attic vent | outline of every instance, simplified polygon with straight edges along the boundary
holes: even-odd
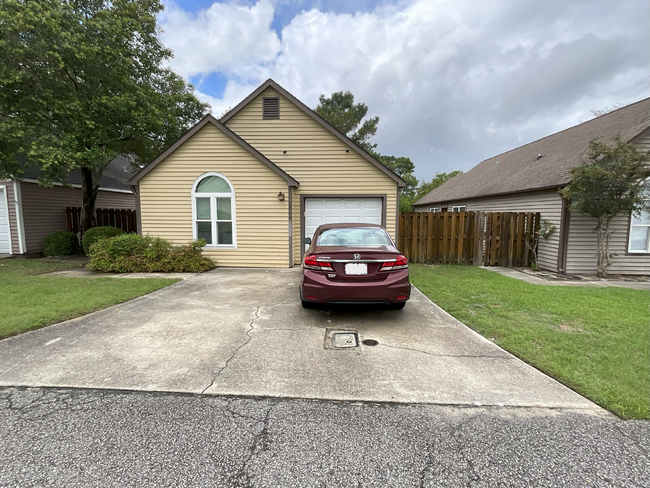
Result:
[[[280,117],[279,110],[280,112],[279,100],[278,96],[273,98],[263,98],[263,119],[279,119]]]

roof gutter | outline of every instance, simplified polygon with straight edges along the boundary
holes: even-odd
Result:
[[[417,202],[413,204],[413,206],[428,205],[444,203],[451,201],[470,200],[474,200],[484,198],[517,194],[556,189],[560,190],[569,183],[568,182],[549,186],[536,188],[523,190],[495,193],[483,194],[483,195],[467,197],[452,197],[424,202]]]

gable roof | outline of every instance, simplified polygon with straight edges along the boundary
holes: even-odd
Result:
[[[209,123],[211,123],[221,130],[225,134],[267,166],[273,171],[286,180],[289,186],[298,187],[299,183],[293,178],[234,133],[213,116],[209,114],[191,128],[181,137],[155,159],[148,164],[130,179],[130,185],[136,184],[139,180],[153,169],[173,152],[202,128]]]
[[[414,205],[429,204],[536,190],[560,187],[569,183],[571,179],[570,170],[581,163],[590,141],[598,137],[608,142],[618,135],[625,141],[629,141],[650,127],[650,97],[606,114],[483,161],[467,172],[452,178],[417,201]]]
[[[124,156],[119,156],[111,161],[103,172],[100,178],[99,185],[100,189],[116,189],[120,190],[131,191],[131,187],[129,180],[133,175],[133,168],[130,159]],[[71,170],[65,180],[57,183],[76,185],[81,185],[82,181],[81,176],[81,170],[78,168]],[[28,180],[38,180],[41,175],[41,169],[37,166],[30,166],[25,168],[21,179]]]
[[[307,106],[285,89],[273,80],[269,78],[237,105],[223,116],[219,119],[224,124],[265,90],[270,87],[275,89],[301,109],[308,115],[361,156],[397,182],[399,188],[406,187],[405,181],[386,166],[366,152],[359,146],[335,128],[324,119]]]

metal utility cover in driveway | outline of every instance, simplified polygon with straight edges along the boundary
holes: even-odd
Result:
[[[326,336],[329,336],[331,340],[331,345],[335,348],[347,348],[358,347],[358,335],[356,331],[351,331],[331,330],[327,329]]]

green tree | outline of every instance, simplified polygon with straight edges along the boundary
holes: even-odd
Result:
[[[418,179],[413,174],[415,167],[413,162],[407,157],[384,156],[377,153],[373,152],[373,156],[405,181],[406,186],[400,190],[400,211],[411,211],[409,210],[401,210],[402,206],[402,202],[404,199],[408,200],[414,192],[418,184]]]
[[[334,93],[328,98],[324,95],[320,95],[319,100],[319,105],[314,109],[316,113],[322,117],[343,134],[365,150],[370,153],[377,147],[377,144],[370,144],[369,139],[375,135],[380,117],[372,117],[364,121],[363,120],[367,114],[369,108],[363,103],[354,104],[354,95],[349,91],[340,91]]]
[[[438,172],[430,182],[422,181],[414,189],[411,194],[405,195],[400,199],[400,212],[411,212],[413,204],[433,190],[438,187],[451,178],[463,173],[461,170],[456,170],[448,173],[444,172]]]
[[[354,95],[349,91],[340,91],[332,94],[329,98],[322,94],[319,98],[319,105],[315,108],[315,112],[326,120],[334,127],[399,176],[406,182],[406,186],[400,190],[400,202],[410,202],[413,194],[418,184],[418,180],[413,174],[415,167],[413,162],[407,157],[388,156],[379,154],[376,150],[377,144],[372,144],[369,139],[376,134],[379,117],[375,117],[364,120],[369,108],[363,103],[354,104]],[[407,207],[400,203],[400,209]],[[410,211],[410,205],[408,210],[399,211]]]
[[[138,165],[147,162],[169,145],[209,110],[209,106],[198,101],[191,86],[166,66],[173,53],[160,42],[156,15],[164,9],[159,0],[0,0],[0,175],[20,179],[25,166],[37,165],[41,171],[40,184],[49,185],[55,180],[63,181],[71,169],[81,168],[83,193],[82,216],[84,229],[96,226],[94,207],[101,174],[111,160],[120,155],[133,155]]]
[[[610,224],[613,218],[618,215],[637,214],[646,208],[646,193],[650,188],[647,180],[650,176],[650,154],[641,151],[634,145],[625,142],[618,136],[611,144],[593,139],[589,144],[587,153],[582,164],[571,170],[572,180],[561,192],[562,196],[570,200],[570,209],[592,217],[598,221],[595,228],[598,243],[597,264],[599,276],[606,277],[608,268],[611,264],[609,249],[611,235]]]

